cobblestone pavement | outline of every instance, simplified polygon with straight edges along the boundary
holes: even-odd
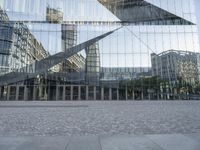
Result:
[[[83,101],[81,102],[0,102],[0,136],[73,136],[87,136],[96,135],[101,136],[124,135],[130,134],[133,135],[160,134],[169,134],[180,133],[184,134],[200,132],[200,101],[110,101],[112,102],[105,101],[99,102],[101,101]]]

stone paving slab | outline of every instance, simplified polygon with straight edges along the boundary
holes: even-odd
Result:
[[[157,145],[150,140],[144,136],[137,137],[127,136],[120,136],[116,137],[107,137],[101,138],[101,140],[102,150],[164,150],[158,145]]]
[[[164,135],[148,135],[147,137],[152,140],[152,141],[158,145],[159,145],[165,150],[200,150],[200,141],[198,142],[184,135],[180,134],[170,134],[166,135],[168,134]]]
[[[66,147],[69,141],[69,138],[65,137],[22,137],[24,138],[16,137],[0,137],[0,150],[65,150]]]
[[[22,144],[26,141],[28,140],[25,138],[19,137],[15,138],[17,137],[0,137],[0,150],[15,150],[16,148],[17,147]]]
[[[84,137],[73,137],[71,138],[69,143],[66,149],[67,150],[101,150],[101,146],[100,144],[99,137],[97,136],[86,136]]]
[[[124,136],[126,135],[118,136],[88,136],[58,137],[0,137],[0,150],[200,150],[200,134],[189,134],[185,135],[181,134],[165,134],[161,135],[146,135],[140,136],[132,135]]]
[[[194,133],[192,134],[188,134],[184,135],[198,142],[199,144],[200,142],[200,134],[196,134]]]

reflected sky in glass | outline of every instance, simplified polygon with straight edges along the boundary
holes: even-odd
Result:
[[[170,49],[200,52],[197,27],[196,25],[177,26],[157,26],[153,25],[149,26],[145,25],[140,26],[130,25],[131,26],[126,26],[109,36],[99,42],[101,61],[101,67],[138,67],[143,66],[147,67],[151,65],[150,54],[153,53],[159,53]],[[120,20],[96,0],[0,0],[0,4],[7,12],[11,20],[16,20],[45,21],[46,15],[46,7],[49,6],[60,10],[64,12],[64,21],[118,21]],[[57,24],[29,23],[28,26],[31,31],[35,36],[51,54],[54,54],[61,51],[61,25]],[[196,23],[195,10],[195,5],[193,0],[146,0],[149,2],[157,6],[185,19]],[[94,25],[88,24],[86,25],[78,25],[78,44],[114,29],[120,26],[115,25]]]

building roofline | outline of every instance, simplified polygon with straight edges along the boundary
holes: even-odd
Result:
[[[199,52],[195,52],[184,50],[179,50],[169,49],[171,50],[164,51],[158,54],[154,53],[151,53],[151,55],[155,55],[160,56],[165,55],[170,53],[183,54],[200,54]]]

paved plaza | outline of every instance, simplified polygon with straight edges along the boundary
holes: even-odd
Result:
[[[38,150],[43,149],[54,150],[99,150],[134,150],[132,149],[141,150],[178,150],[200,150],[200,101],[73,101],[63,102],[0,102],[0,150]]]
[[[79,136],[65,137],[61,136],[51,137],[0,137],[0,150],[200,150],[200,134],[196,134],[170,134],[160,135],[162,134],[156,135],[142,135],[138,136],[134,135],[130,135],[124,136],[125,135],[117,136]]]

